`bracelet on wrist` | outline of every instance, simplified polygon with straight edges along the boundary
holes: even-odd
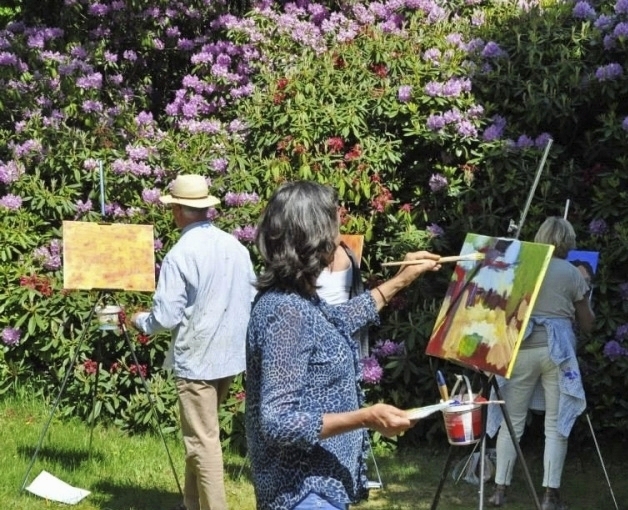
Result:
[[[383,293],[379,288],[380,287],[374,287],[374,290],[378,292],[381,297],[384,303],[384,306],[386,306],[389,304],[388,301]]]

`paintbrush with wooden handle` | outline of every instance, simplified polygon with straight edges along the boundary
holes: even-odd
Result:
[[[467,261],[480,261],[485,258],[485,254],[478,252],[463,255],[442,257],[436,262],[440,264],[452,262]],[[419,259],[417,260],[406,260],[400,261],[386,262],[382,263],[382,266],[400,266],[413,265],[418,264],[425,263],[425,259]]]

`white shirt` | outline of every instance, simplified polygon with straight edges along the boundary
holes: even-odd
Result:
[[[203,221],[191,224],[184,228],[180,239],[168,253],[163,261],[151,311],[138,316],[136,324],[146,335],[169,329],[172,333],[172,340],[164,364],[164,368],[172,368],[176,377],[197,380],[212,380],[234,375],[245,370],[245,340],[251,305],[255,292],[254,285],[255,277],[248,250],[233,236],[224,232],[208,222]]]
[[[346,269],[332,272],[327,268],[322,271],[317,280],[317,293],[320,298],[333,305],[344,303],[349,299],[352,285],[352,269],[350,265]]]

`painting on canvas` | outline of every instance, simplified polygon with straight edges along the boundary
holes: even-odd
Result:
[[[469,233],[466,237],[461,252],[461,256],[478,252],[484,255],[482,260],[458,262],[456,266],[427,347],[427,354],[449,360],[480,371],[509,377],[535,300],[553,252],[553,246],[504,238],[492,237]]]
[[[599,259],[599,252],[592,251],[572,250],[567,254],[567,260],[569,261],[580,270],[587,281],[591,281],[596,273]]]

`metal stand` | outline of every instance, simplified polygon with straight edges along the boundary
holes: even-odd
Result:
[[[58,394],[55,400],[47,420],[40,434],[38,442],[26,472],[20,491],[23,492],[27,484],[29,475],[40,451],[41,447],[55,411],[58,407],[69,378],[80,354],[82,344],[89,328],[85,326],[80,337],[73,357],[67,369]],[[160,426],[158,417],[153,399],[147,383],[141,371],[138,371],[143,388],[148,398],[156,428],[163,443],[175,481],[181,498],[183,498],[183,492],[164,436]],[[87,324],[91,323],[97,307],[100,302],[104,302],[109,298],[115,305],[121,306],[118,302],[110,296],[113,291],[105,290],[100,290],[97,299],[87,319]],[[139,367],[139,363],[132,343],[125,325],[121,320],[119,326],[124,336],[126,344],[132,356],[134,363]],[[92,441],[94,422],[93,418],[100,363],[98,363],[92,397],[92,426],[90,434],[90,451]],[[100,351],[100,344],[97,349]]]
[[[528,488],[536,509],[541,510],[541,505],[533,485],[532,479],[515,433],[510,417],[504,404],[499,404],[503,413],[504,419],[509,431],[511,439],[516,450],[518,458],[522,464]],[[486,410],[483,411],[483,432],[481,441],[480,456],[479,497],[478,510],[484,510],[484,481],[485,471],[486,433]],[[436,510],[440,499],[441,492],[450,469],[453,458],[453,451],[457,446],[451,444],[446,460],[430,510]],[[500,389],[494,376],[490,375],[487,380],[483,385],[482,394],[490,396],[490,387],[494,390],[499,401],[503,400]]]

